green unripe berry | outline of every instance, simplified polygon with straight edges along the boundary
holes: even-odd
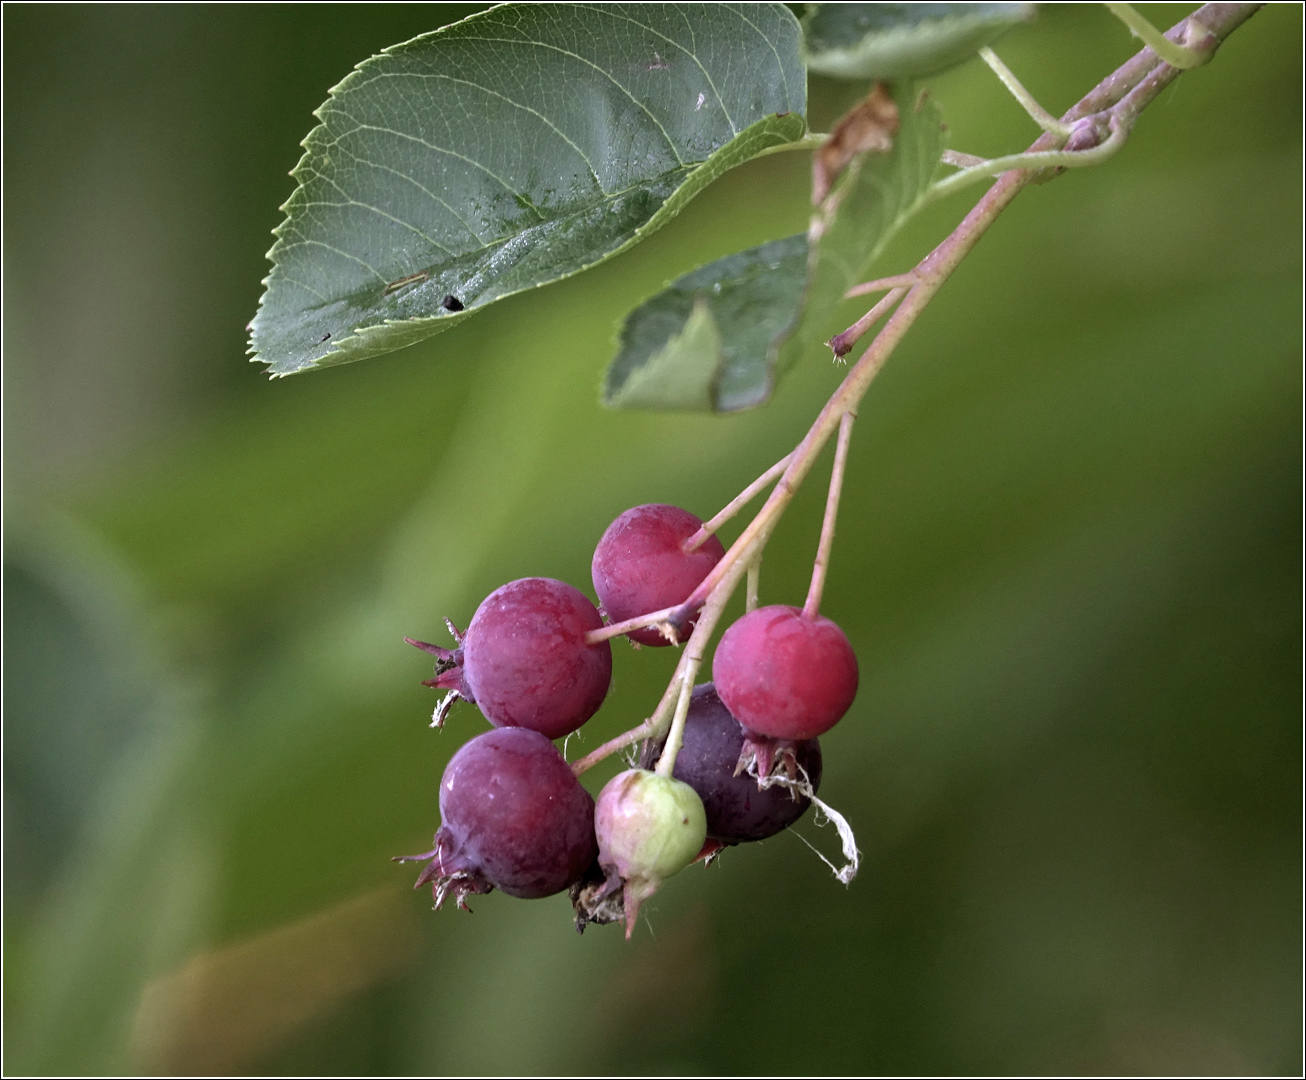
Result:
[[[619,773],[603,789],[596,803],[595,822],[601,868],[619,875],[624,885],[623,902],[628,937],[632,934],[639,906],[667,879],[691,863],[702,849],[706,836],[706,816],[700,796],[687,784],[640,768]]]

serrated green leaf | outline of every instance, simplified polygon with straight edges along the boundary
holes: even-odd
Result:
[[[815,214],[809,236],[807,282],[799,316],[772,347],[771,368],[779,374],[812,352],[829,353],[825,340],[842,328],[831,323],[847,289],[859,282],[899,228],[924,205],[945,145],[941,112],[931,99],[919,95],[908,83],[898,86],[893,93],[900,125],[889,153],[870,152],[852,161],[821,208]]]
[[[661,226],[713,178],[769,147],[795,141],[805,133],[806,90],[796,19],[782,4],[506,4],[392,48],[365,62],[331,91],[293,175],[299,182],[270,255],[274,265],[252,331],[252,352],[277,375],[352,361],[396,349],[449,327],[504,296],[569,276],[611,257]]]
[[[619,408],[662,409],[698,409],[730,412],[761,404],[770,394],[771,382],[767,356],[773,339],[794,320],[802,294],[807,264],[807,236],[800,234],[723,257],[684,275],[626,316],[619,338],[619,351],[608,369],[604,390],[604,404]]]
[[[809,69],[820,74],[847,79],[908,79],[933,74],[963,62],[1013,26],[1034,16],[1034,3],[827,3],[811,5],[803,19],[804,48]]]

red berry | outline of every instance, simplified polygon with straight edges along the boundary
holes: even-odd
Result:
[[[593,802],[555,746],[539,733],[520,727],[484,732],[461,747],[447,765],[440,785],[439,802],[442,821],[431,851],[399,860],[432,860],[417,880],[417,886],[431,882],[437,908],[452,890],[460,907],[466,907],[465,896],[498,888],[511,896],[533,899],[563,891],[579,880],[597,857]]]
[[[563,582],[546,578],[528,578],[510,582],[490,594],[478,608],[456,651],[405,639],[437,657],[436,677],[425,684],[451,690],[453,695],[475,703],[495,727],[525,727],[554,739],[575,731],[599,709],[607,693],[611,676],[611,650],[608,641],[588,646],[583,635],[602,626],[602,620],[593,604],[578,590]],[[435,723],[438,727],[450,702],[447,698],[436,711]]]
[[[807,618],[799,608],[775,605],[757,609],[735,622],[722,637],[713,660],[714,683],[723,703],[748,731],[775,738],[796,740],[813,738],[830,729],[844,715],[854,699],[858,684],[857,660],[845,635],[835,623],[822,616]]]
[[[703,526],[699,518],[683,509],[663,504],[648,504],[625,511],[606,530],[595,551],[591,565],[594,588],[610,620],[615,623],[680,604],[685,601],[724,555],[724,547],[714,534],[692,552],[684,551],[685,542]],[[655,627],[631,631],[627,636],[643,645],[664,646],[671,642]]]

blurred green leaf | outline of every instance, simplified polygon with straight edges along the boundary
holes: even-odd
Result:
[[[274,264],[252,331],[252,352],[277,375],[352,361],[391,351],[445,329],[495,300],[578,272],[605,260],[666,223],[708,182],[764,149],[794,141],[805,133],[806,90],[796,19],[782,4],[650,6],[505,5],[391,48],[361,64],[332,91],[293,174],[298,181],[270,256]]]
[[[777,377],[827,336],[823,330],[845,294],[908,218],[922,206],[943,147],[941,115],[935,105],[904,86],[894,99],[899,125],[889,152],[871,149],[835,166],[835,185],[814,214],[810,233],[782,239],[724,257],[681,277],[630,313],[622,326],[618,351],[605,378],[604,403],[618,408],[739,410],[762,404],[770,395]]]
[[[629,408],[708,410],[713,408],[722,348],[722,336],[704,298],[696,298],[682,329],[659,350],[649,357],[643,366],[630,369],[621,385],[608,399],[608,404]]]
[[[807,285],[797,317],[772,347],[769,363],[774,378],[809,353],[819,351],[835,328],[829,325],[848,288],[857,283],[899,229],[923,205],[944,147],[942,115],[936,104],[905,84],[894,91],[899,127],[889,153],[869,152],[852,160],[814,216],[809,242]]]
[[[809,69],[820,74],[845,79],[906,79],[937,73],[967,60],[980,48],[992,42],[1017,23],[1030,20],[1036,11],[1033,3],[828,3],[811,5],[803,20],[805,53]]]
[[[130,1019],[135,996],[154,968],[176,962],[195,941],[212,884],[213,847],[201,824],[206,800],[190,771],[205,735],[203,723],[188,704],[189,689],[151,648],[144,609],[130,576],[92,537],[64,521],[10,535],[5,570],[5,662],[10,674],[5,686],[5,901],[10,913],[23,913],[22,933],[33,965],[24,975],[29,993],[5,1022],[11,1070],[34,1074],[130,1072]]]
[[[771,384],[766,360],[772,340],[794,319],[802,293],[807,261],[807,236],[799,234],[729,255],[682,276],[629,314],[620,334],[620,350],[607,372],[604,403],[619,408],[663,409],[694,408],[729,412],[759,404],[769,395]]]

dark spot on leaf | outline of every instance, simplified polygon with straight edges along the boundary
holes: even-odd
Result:
[[[464,310],[465,306],[456,296],[449,294],[444,297],[441,303],[444,308],[452,312],[456,312]]]
[[[325,342],[330,339],[331,335],[328,331],[319,341],[319,344]]]

